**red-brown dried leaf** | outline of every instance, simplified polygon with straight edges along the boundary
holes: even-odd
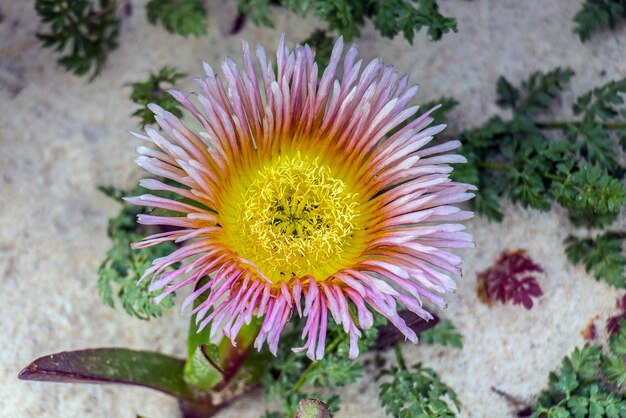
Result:
[[[592,318],[586,326],[581,332],[581,336],[583,337],[585,341],[592,341],[596,339],[597,334],[597,330],[594,321],[599,318],[597,316],[593,318]]]
[[[533,298],[537,298],[543,295],[542,290],[538,283],[536,278],[528,273],[542,273],[543,269],[527,256],[525,250],[517,250],[515,251],[503,252],[493,266],[479,274],[477,289],[478,296],[484,302],[490,306],[496,301],[504,303],[510,301],[514,304],[521,305],[527,309],[531,309],[533,305]]]

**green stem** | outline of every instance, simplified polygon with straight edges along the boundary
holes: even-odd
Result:
[[[549,173],[543,172],[539,172],[540,175],[546,178],[550,179],[554,181],[565,182],[566,180],[565,178]]]
[[[561,130],[566,129],[568,125],[579,125],[583,123],[580,121],[555,121],[551,122],[540,122],[536,124],[540,129],[549,130]],[[610,130],[615,129],[626,129],[626,122],[616,122],[614,123],[598,123],[603,127]]]
[[[407,370],[407,366],[399,343],[394,344],[394,350],[398,364],[399,368],[403,370]]]
[[[291,391],[292,394],[298,393],[301,388],[305,382],[309,374],[318,366],[319,362],[317,361],[312,361],[306,368],[301,376],[294,386]],[[328,345],[325,350],[325,354],[328,354],[336,348],[344,339],[346,335],[339,335]]]

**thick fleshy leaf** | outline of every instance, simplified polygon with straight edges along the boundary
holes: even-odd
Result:
[[[100,348],[63,352],[42,357],[34,361],[19,373],[19,379],[26,380],[78,383],[115,383],[136,385],[154,389],[173,396],[184,399],[193,399],[191,390],[183,378],[184,360],[153,352],[139,351],[121,348]]]
[[[296,414],[296,418],[329,418],[332,416],[327,405],[319,400],[315,399],[304,399],[299,402],[298,407]]]
[[[193,387],[204,391],[208,391],[224,379],[224,375],[219,366],[219,360],[217,357],[217,347],[211,343],[207,345],[203,344],[198,347],[193,355],[188,360],[185,364],[184,371],[184,379]]]

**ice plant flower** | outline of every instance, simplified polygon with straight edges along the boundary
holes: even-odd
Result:
[[[147,179],[139,183],[148,190],[179,194],[179,201],[148,194],[126,199],[131,203],[168,211],[139,215],[140,224],[168,226],[169,231],[146,237],[135,249],[166,242],[186,243],[170,255],[155,260],[143,277],[152,277],[151,290],[163,289],[157,300],[188,285],[195,290],[184,300],[183,310],[202,294],[207,298],[191,310],[202,328],[210,324],[212,335],[220,331],[233,341],[244,324],[255,316],[263,319],[254,346],[260,349],[265,342],[275,354],[281,333],[293,311],[306,318],[302,348],[312,360],[323,358],[329,315],[350,335],[350,357],[357,356],[359,331],[373,326],[372,309],[381,313],[412,342],[418,339],[397,313],[399,303],[425,319],[432,317],[421,305],[424,299],[443,307],[445,303],[441,295],[456,288],[449,274],[460,275],[461,258],[443,249],[473,246],[471,237],[458,222],[472,217],[472,213],[453,206],[472,197],[470,185],[450,181],[451,164],[466,162],[462,156],[448,153],[461,145],[456,140],[425,148],[445,125],[431,126],[429,111],[396,130],[419,109],[408,105],[418,89],[376,58],[363,68],[354,45],[343,55],[343,40],[336,41],[329,64],[318,82],[318,68],[311,48],[307,45],[289,50],[281,38],[273,65],[262,47],[257,47],[258,75],[248,45],[243,43],[243,69],[239,69],[233,60],[227,58],[222,65],[224,85],[210,66],[205,64],[206,77],[198,81],[202,90],[187,97],[177,90],[170,93],[198,121],[198,132],[155,104],[150,107],[163,134],[150,127],[137,136],[157,147],[139,147],[138,165],[166,181]]]

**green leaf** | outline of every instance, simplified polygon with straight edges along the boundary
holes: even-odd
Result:
[[[154,113],[146,107],[149,104],[154,103],[178,117],[182,117],[182,112],[180,109],[180,105],[166,90],[174,86],[177,81],[187,75],[178,71],[173,67],[166,66],[161,68],[156,72],[150,74],[149,78],[145,81],[141,82],[136,82],[131,84],[132,91],[130,97],[133,102],[141,107],[132,114],[141,119],[140,125],[145,128],[145,125],[155,123]]]
[[[592,379],[596,376],[600,360],[601,347],[595,346],[585,346],[583,349],[575,348],[570,357],[563,360],[564,368],[570,368],[579,377],[583,380],[588,380]]]
[[[274,27],[270,19],[271,4],[270,0],[239,0],[237,6],[240,13],[247,15],[255,25],[261,25],[269,27]]]
[[[614,384],[619,387],[623,385],[626,380],[626,366],[621,358],[615,355],[606,355],[602,357],[602,369],[604,374],[610,382]]]
[[[130,315],[145,320],[162,315],[163,310],[173,307],[173,301],[170,294],[158,304],[154,303],[154,298],[160,295],[161,291],[153,292],[149,290],[149,280],[138,282],[144,271],[152,265],[152,260],[167,255],[176,249],[172,243],[164,243],[160,245],[137,250],[131,250],[131,243],[139,241],[142,237],[135,219],[144,209],[129,204],[121,200],[121,196],[142,194],[144,189],[138,187],[131,191],[126,192],[110,187],[101,187],[100,190],[107,195],[121,202],[122,208],[117,216],[109,220],[108,235],[112,242],[112,246],[107,252],[104,260],[98,270],[98,290],[105,303],[111,307],[115,306],[114,293],[125,311]]]
[[[626,5],[620,0],[586,0],[581,10],[577,12],[574,18],[576,25],[574,31],[578,36],[584,42],[590,38],[592,33],[599,29],[606,28],[615,29],[623,18],[626,12]]]
[[[363,373],[363,367],[360,363],[350,359],[343,354],[332,354],[324,357],[317,367],[310,372],[307,379],[307,383],[315,386],[324,387],[341,387],[355,382]]]
[[[432,0],[419,0],[419,7],[415,9],[411,3],[403,0],[391,0],[391,1],[376,2],[373,21],[375,26],[379,31],[382,36],[392,38],[401,31],[407,41],[412,42],[415,33],[420,31],[422,27],[427,27],[427,32],[431,39],[435,41],[441,39],[443,34],[451,31],[456,32],[457,28],[455,19],[441,15],[436,1]]]
[[[44,24],[49,24],[49,32],[40,32],[35,36],[43,42],[44,47],[52,48],[63,55],[58,59],[58,63],[67,70],[77,75],[84,75],[91,73],[90,80],[94,79],[102,70],[110,52],[118,47],[120,21],[117,15],[117,2],[113,0],[35,0],[35,9]]]
[[[380,386],[379,399],[387,414],[397,417],[456,417],[460,411],[461,405],[455,392],[441,380],[432,369],[424,367],[420,364],[415,364],[411,370],[400,369],[393,367],[382,371],[377,379],[385,380]]]
[[[575,389],[577,388],[579,384],[576,375],[573,371],[567,370],[562,370],[558,378],[556,385],[556,389],[561,393],[567,396]]]
[[[335,31],[348,40],[358,37],[367,19],[371,20],[381,36],[392,38],[401,32],[409,42],[413,41],[414,35],[423,28],[427,28],[427,33],[432,40],[439,40],[445,32],[457,32],[456,19],[441,15],[436,0],[418,0],[414,1],[400,0],[376,1],[346,0],[322,0],[313,2],[309,0],[239,0],[237,10],[248,15],[253,22],[258,25],[273,26],[270,17],[272,5],[280,5],[297,14],[304,17],[311,11],[316,18],[325,22],[330,31]],[[413,3],[418,3],[416,8]]]
[[[626,356],[626,321],[622,320],[620,324],[620,333],[612,334],[609,339],[609,346],[613,354],[617,356]]]
[[[520,94],[519,90],[511,84],[502,76],[500,76],[497,81],[496,88],[498,97],[496,102],[500,107],[505,108],[515,108]]]
[[[190,399],[194,396],[183,378],[183,361],[172,357],[157,353],[116,348],[103,348],[64,352],[42,357],[36,360],[19,373],[19,378],[23,380],[31,380],[76,383],[120,383],[148,387],[179,398]]]
[[[515,109],[522,115],[533,116],[548,110],[550,102],[556,98],[558,94],[574,75],[574,71],[568,68],[563,69],[559,67],[547,73],[536,72],[531,74],[528,79],[521,84],[522,97]]]
[[[581,396],[573,396],[567,400],[567,406],[575,418],[584,418],[588,416],[590,402],[588,398]]]
[[[150,0],[146,6],[147,18],[150,23],[154,25],[161,23],[168,32],[180,34],[185,37],[192,36],[201,36],[207,33],[206,18],[206,11],[201,0]]]
[[[458,348],[463,348],[463,337],[455,328],[451,321],[447,320],[443,320],[434,327],[424,331],[420,334],[420,338],[423,343],[430,344],[439,344],[445,346],[452,346]]]
[[[549,411],[548,417],[551,418],[570,418],[570,414],[565,408],[561,407],[557,407]]]
[[[619,167],[615,158],[615,150],[608,131],[601,124],[591,121],[587,121],[582,123],[569,125],[567,132],[569,138],[579,151],[584,158],[593,163],[596,163],[599,167],[607,170],[612,173]]]
[[[599,280],[602,279],[612,286],[619,288],[626,288],[626,277],[624,274],[624,269],[626,265],[626,258],[622,252],[620,237],[614,235],[610,233],[606,233],[595,238],[597,239],[580,239],[571,235],[566,241],[566,255],[574,264],[583,263],[587,272],[592,272],[595,278]]]
[[[575,169],[566,168],[565,164],[559,164],[560,174],[566,176],[553,182],[551,192],[559,203],[564,207],[570,210],[570,217],[575,224],[586,224],[590,226],[601,226],[612,222],[626,202],[626,186],[615,178],[599,169],[587,163],[583,163]]]
[[[224,376],[219,366],[219,359],[217,356],[217,347],[212,344],[199,346],[194,354],[186,361],[184,371],[185,381],[190,385],[203,391],[207,391],[214,387],[223,380]]]
[[[295,414],[299,401],[311,396],[303,390],[307,388],[323,387],[327,389],[346,385],[353,382],[362,375],[363,367],[361,363],[348,359],[349,345],[349,336],[344,332],[343,327],[330,320],[328,324],[325,355],[322,359],[314,362],[307,358],[305,352],[295,353],[287,349],[278,351],[277,356],[269,356],[267,362],[269,371],[262,377],[262,384],[268,399],[275,399],[279,401],[282,414],[286,417],[291,417]],[[359,342],[359,350],[364,351],[376,344],[379,327],[387,322],[381,314],[374,314],[374,327],[365,331]],[[293,347],[301,344],[300,337],[302,327],[305,321],[301,318],[294,318],[291,329],[282,334],[281,345],[285,347]],[[326,398],[316,394],[312,397],[317,398],[328,404],[332,412],[339,409],[339,397]]]
[[[626,94],[626,79],[611,81],[584,94],[578,98],[573,106],[574,114],[583,116],[585,120],[596,121],[606,121],[614,119],[620,115],[618,108],[624,105],[624,94]]]
[[[609,355],[601,354],[602,346],[587,346],[575,349],[571,356],[563,359],[561,369],[556,373],[550,373],[548,389],[544,390],[540,395],[537,403],[533,409],[532,417],[539,418],[558,416],[570,416],[578,418],[597,417],[623,417],[626,413],[626,400],[619,389],[626,379],[626,367],[623,361],[623,356],[615,353],[623,353],[626,348],[626,320],[621,323],[620,336],[614,336],[610,341],[613,353]]]

